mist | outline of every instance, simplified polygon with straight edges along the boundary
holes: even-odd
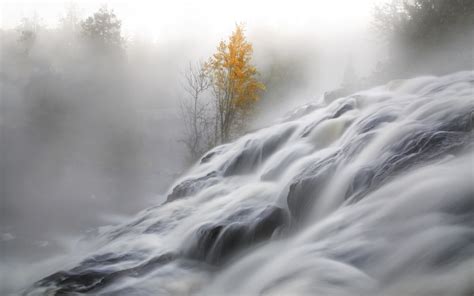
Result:
[[[332,101],[331,93],[348,94],[395,80],[424,75],[442,75],[473,68],[473,27],[456,27],[440,40],[440,46],[426,45],[421,56],[408,50],[406,41],[390,36],[381,37],[373,25],[374,7],[389,1],[368,1],[357,5],[350,1],[337,1],[332,5],[321,2],[298,1],[294,3],[276,2],[274,14],[270,2],[252,5],[244,0],[243,7],[227,14],[227,8],[204,1],[201,5],[184,2],[177,4],[137,2],[137,14],[127,12],[133,5],[120,1],[105,1],[108,10],[115,12],[121,23],[123,47],[115,52],[101,50],[81,37],[79,23],[97,11],[100,6],[89,1],[76,3],[73,7],[62,1],[55,1],[44,7],[33,1],[20,4],[5,0],[0,41],[1,137],[1,193],[0,242],[2,253],[2,274],[9,269],[11,276],[2,276],[4,293],[9,293],[45,276],[63,264],[68,255],[86,253],[78,248],[84,238],[96,235],[104,226],[122,223],[143,209],[163,203],[174,183],[194,166],[183,143],[185,127],[180,112],[180,103],[186,96],[183,86],[183,75],[190,63],[206,61],[215,51],[220,40],[226,40],[236,24],[244,24],[246,37],[253,46],[253,61],[266,88],[242,134],[270,126],[299,106]],[[33,271],[24,271],[28,263],[39,267]],[[352,81],[347,81],[348,68],[352,69]],[[156,18],[149,11],[151,7],[158,10]],[[34,37],[24,34],[31,31]]]

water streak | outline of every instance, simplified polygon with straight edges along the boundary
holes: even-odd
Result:
[[[23,292],[27,295],[95,294],[99,295],[472,295],[474,291],[474,170],[473,128],[474,124],[474,72],[462,72],[442,77],[421,77],[379,87],[326,103],[315,103],[296,110],[279,123],[243,137],[232,143],[218,147],[208,153],[173,186],[165,203],[145,210],[129,222],[104,229],[91,241],[94,251],[60,271],[42,279]]]

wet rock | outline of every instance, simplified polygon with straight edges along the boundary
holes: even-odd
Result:
[[[301,133],[301,137],[304,138],[308,136],[317,126],[328,119],[332,118],[330,116],[326,116],[321,119],[313,122],[304,128],[303,132]]]
[[[209,152],[202,157],[200,162],[202,163],[206,163],[210,161],[216,154],[216,151],[211,151]]]
[[[405,172],[413,167],[439,158],[445,155],[457,153],[469,139],[470,135],[468,132],[456,131],[432,130],[422,129],[413,132],[401,138],[397,144],[386,147],[387,153],[382,154],[379,160],[371,166],[360,171],[356,174],[352,183],[346,194],[346,198],[350,198],[351,203],[357,202],[370,192],[378,188],[388,180],[397,175],[401,172]],[[457,127],[461,129],[466,127],[462,124],[460,125],[450,125],[451,128]]]
[[[257,242],[264,240],[272,236],[275,230],[288,224],[288,216],[287,211],[279,207],[268,207],[264,209],[253,223],[251,229],[251,237],[252,241]]]
[[[296,221],[304,220],[311,209],[315,201],[321,193],[325,185],[329,180],[335,169],[335,157],[329,157],[321,161],[317,162],[302,172],[293,182],[290,186],[287,198],[288,207],[292,217]]]
[[[253,242],[249,240],[248,233],[248,226],[243,223],[236,222],[228,225],[220,232],[211,248],[208,251],[206,258],[206,262],[213,264],[219,264],[224,262],[232,255],[247,245]]]
[[[363,119],[362,121],[358,123],[360,132],[362,133],[366,133],[373,130],[378,127],[384,123],[386,123],[394,121],[397,117],[396,115],[388,114],[377,114],[373,116],[369,116]]]
[[[218,146],[209,151],[201,158],[200,163],[201,164],[203,164],[208,163],[214,159],[218,156],[221,155],[226,152],[231,145],[227,144],[223,144],[223,145]]]
[[[217,172],[213,171],[202,177],[197,177],[199,178],[185,180],[180,183],[174,187],[172,191],[168,196],[166,202],[171,202],[177,199],[189,196],[194,194],[205,188],[217,183]]]
[[[354,109],[355,107],[353,102],[349,102],[345,103],[337,109],[333,116],[333,118],[337,118],[341,116],[345,113],[349,111]]]
[[[191,238],[194,242],[186,253],[188,257],[197,260],[201,260],[211,264],[217,265],[225,263],[226,261],[239,251],[245,248],[270,238],[277,229],[287,225],[288,221],[288,215],[284,209],[274,206],[268,206],[256,215],[250,215],[244,218],[241,217],[238,221],[231,221],[227,218],[222,224],[216,225],[207,224],[201,227],[193,237]]]
[[[140,277],[163,265],[168,263],[175,259],[175,255],[168,253],[153,258],[145,262],[130,268],[123,269],[119,269],[111,267],[107,267],[107,265],[115,262],[122,262],[123,257],[114,257],[109,254],[105,254],[103,258],[97,257],[88,259],[84,261],[76,267],[68,271],[60,271],[49,276],[36,283],[34,287],[49,287],[54,291],[54,295],[71,295],[77,293],[89,293],[96,292],[114,282],[119,278],[124,277]]]
[[[375,174],[373,170],[369,168],[364,168],[359,171],[356,174],[347,191],[345,195],[345,199],[349,199],[354,194],[360,197],[360,193],[365,191],[372,186],[372,181],[374,178]]]
[[[199,228],[196,234],[195,233],[194,244],[188,249],[187,256],[193,259],[202,260],[206,260],[208,254],[212,247],[215,243],[219,235],[224,227],[223,225],[216,225],[208,224]]]
[[[302,106],[291,112],[286,114],[284,117],[283,122],[286,122],[301,118],[302,117],[322,107],[321,105],[314,103],[310,103],[303,106]]]
[[[261,141],[253,140],[248,141],[245,148],[235,157],[231,160],[225,169],[223,175],[225,176],[238,175],[251,172],[255,167],[263,162],[275,152],[282,145],[287,141],[295,129],[294,127],[290,126],[284,131]]]

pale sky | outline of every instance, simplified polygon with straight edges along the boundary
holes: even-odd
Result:
[[[173,0],[169,1],[157,0],[75,0],[0,0],[2,28],[14,28],[22,17],[30,17],[36,13],[43,20],[43,24],[54,27],[67,6],[74,2],[83,17],[90,15],[102,5],[106,5],[114,10],[123,23],[123,29],[128,36],[137,34],[155,39],[169,38],[177,34],[193,32],[200,30],[212,31],[218,35],[227,34],[234,26],[236,22],[244,22],[247,27],[261,26],[290,31],[294,30],[309,29],[329,33],[343,33],[348,30],[356,30],[367,27],[375,4],[384,0],[259,0],[241,0],[237,1],[213,0]]]

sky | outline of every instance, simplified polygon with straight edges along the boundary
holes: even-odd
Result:
[[[127,0],[0,0],[1,15],[0,23],[2,28],[15,28],[22,18],[36,15],[44,27],[55,27],[68,7],[75,6],[81,19],[91,15],[101,7],[106,6],[114,11],[122,23],[122,30],[126,39],[152,41],[161,48],[174,50],[172,45],[180,47],[192,47],[196,57],[208,56],[215,45],[234,29],[236,23],[243,23],[248,32],[249,40],[259,45],[257,38],[278,38],[284,40],[285,46],[289,46],[288,42],[295,41],[294,47],[304,46],[307,52],[315,48],[322,48],[320,63],[330,65],[341,62],[339,57],[344,56],[344,64],[348,56],[352,57],[358,71],[362,74],[368,73],[373,67],[374,61],[382,50],[372,48],[371,22],[374,6],[389,0],[241,0],[237,1],[217,0]],[[337,72],[336,77],[342,76],[340,67],[323,67]],[[261,32],[269,32],[269,36],[262,36]],[[331,77],[333,73],[326,73],[325,77]]]
[[[379,3],[384,0],[293,0],[289,1],[275,0],[248,0],[230,1],[202,0],[198,1],[192,0],[155,1],[139,0],[128,1],[118,0],[1,0],[1,23],[3,28],[11,28],[16,26],[23,17],[28,17],[37,14],[45,25],[54,27],[67,6],[75,4],[79,9],[81,16],[89,15],[104,5],[114,9],[119,18],[123,19],[123,28],[126,34],[130,36],[137,35],[150,37],[156,40],[173,38],[180,33],[184,34],[190,31],[204,30],[219,34],[228,32],[237,22],[241,22],[250,27],[255,25],[284,30],[305,29],[309,26],[323,33],[330,34],[363,28],[367,26],[375,3]]]

